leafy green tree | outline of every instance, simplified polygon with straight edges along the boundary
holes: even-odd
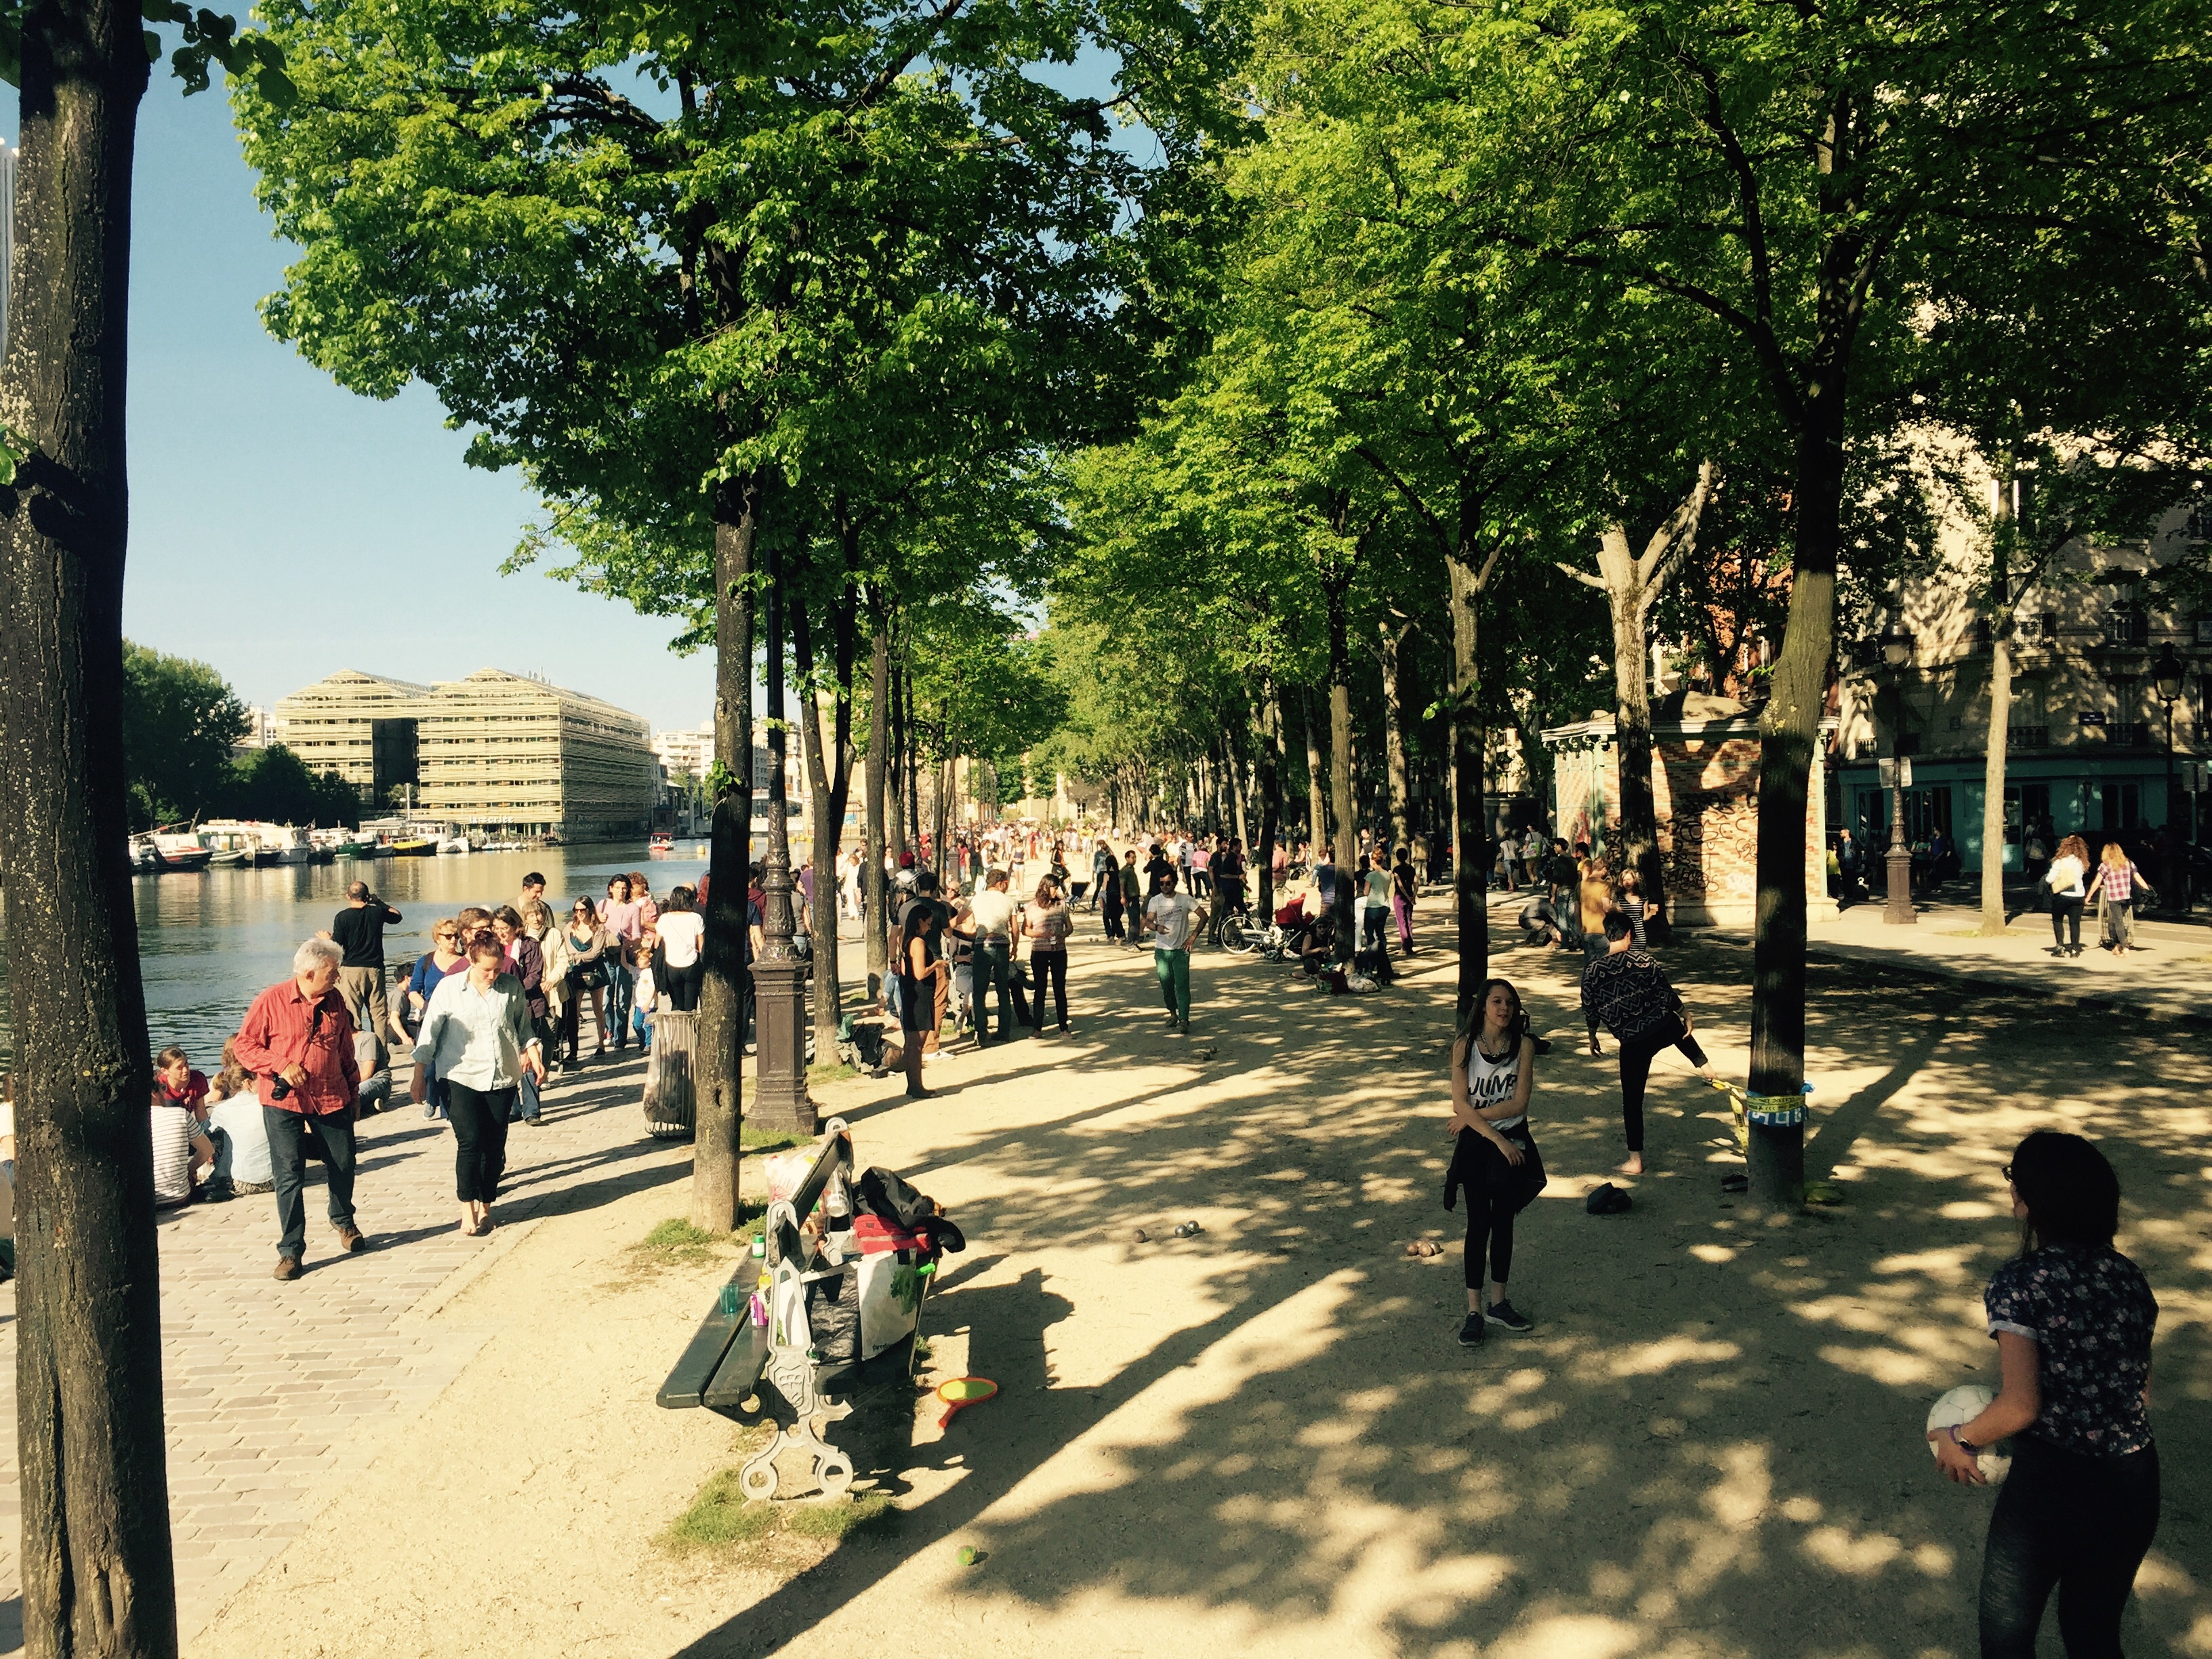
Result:
[[[222,676],[206,663],[168,655],[126,641],[123,642],[123,750],[134,830],[204,815],[230,778],[232,745],[247,729],[246,710]]]

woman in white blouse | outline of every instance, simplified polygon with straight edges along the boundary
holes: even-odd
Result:
[[[490,1211],[505,1165],[507,1123],[517,1104],[520,1080],[526,1072],[541,1088],[545,1076],[543,1053],[520,981],[505,971],[504,950],[491,936],[480,933],[468,949],[469,969],[444,978],[428,1000],[416,1048],[411,1097],[419,1104],[424,1098],[431,1067],[444,1084],[456,1143],[456,1196],[461,1206],[459,1229],[465,1236],[480,1237],[492,1229]]]

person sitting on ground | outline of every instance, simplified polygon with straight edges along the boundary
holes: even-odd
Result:
[[[275,1189],[266,1120],[252,1074],[236,1060],[234,1038],[224,1044],[222,1068],[210,1085],[207,1121],[216,1154],[210,1184],[227,1178],[234,1194],[267,1194]]]
[[[186,1204],[200,1194],[198,1178],[202,1171],[213,1170],[216,1149],[206,1126],[208,1079],[191,1066],[185,1049],[172,1045],[156,1057],[150,1111],[150,1127],[154,1158],[155,1197],[157,1208]],[[231,1196],[227,1188],[218,1194],[210,1185],[206,1195],[212,1199]]]

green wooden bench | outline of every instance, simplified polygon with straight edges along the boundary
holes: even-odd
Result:
[[[866,1361],[823,1363],[806,1325],[805,1285],[836,1273],[811,1273],[801,1221],[817,1207],[833,1177],[855,1175],[851,1133],[842,1120],[833,1120],[824,1129],[811,1170],[793,1198],[771,1204],[764,1224],[770,1317],[766,1326],[752,1323],[749,1304],[760,1268],[748,1258],[725,1285],[656,1395],[663,1408],[702,1407],[740,1423],[774,1422],[777,1433],[740,1471],[739,1487],[747,1498],[766,1500],[779,1490],[778,1458],[791,1449],[808,1452],[823,1498],[842,1498],[855,1477],[851,1456],[826,1439],[827,1425],[888,1401],[911,1402],[915,1338],[912,1334]]]

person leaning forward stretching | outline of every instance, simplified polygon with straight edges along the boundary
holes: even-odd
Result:
[[[367,1248],[354,1213],[355,1121],[360,1080],[351,1018],[337,985],[343,950],[330,939],[317,937],[306,940],[295,953],[292,977],[262,992],[251,1006],[234,1039],[234,1052],[239,1062],[254,1074],[269,1146],[280,1231],[275,1278],[287,1281],[299,1275],[304,1255],[304,1138],[311,1133],[319,1140],[326,1170],[329,1217],[342,1250],[351,1255]]]
[[[1583,977],[1583,1002],[1594,1024],[1602,1023],[1618,1041],[1624,1123],[1628,1154],[1620,1171],[1632,1176],[1644,1173],[1644,1099],[1652,1060],[1669,1045],[1678,1048],[1708,1080],[1716,1075],[1704,1051],[1691,1034],[1691,1024],[1678,994],[1653,957],[1632,948],[1632,922],[1617,908],[1604,915],[1601,927],[1609,945],[1607,952],[1587,963]]]

